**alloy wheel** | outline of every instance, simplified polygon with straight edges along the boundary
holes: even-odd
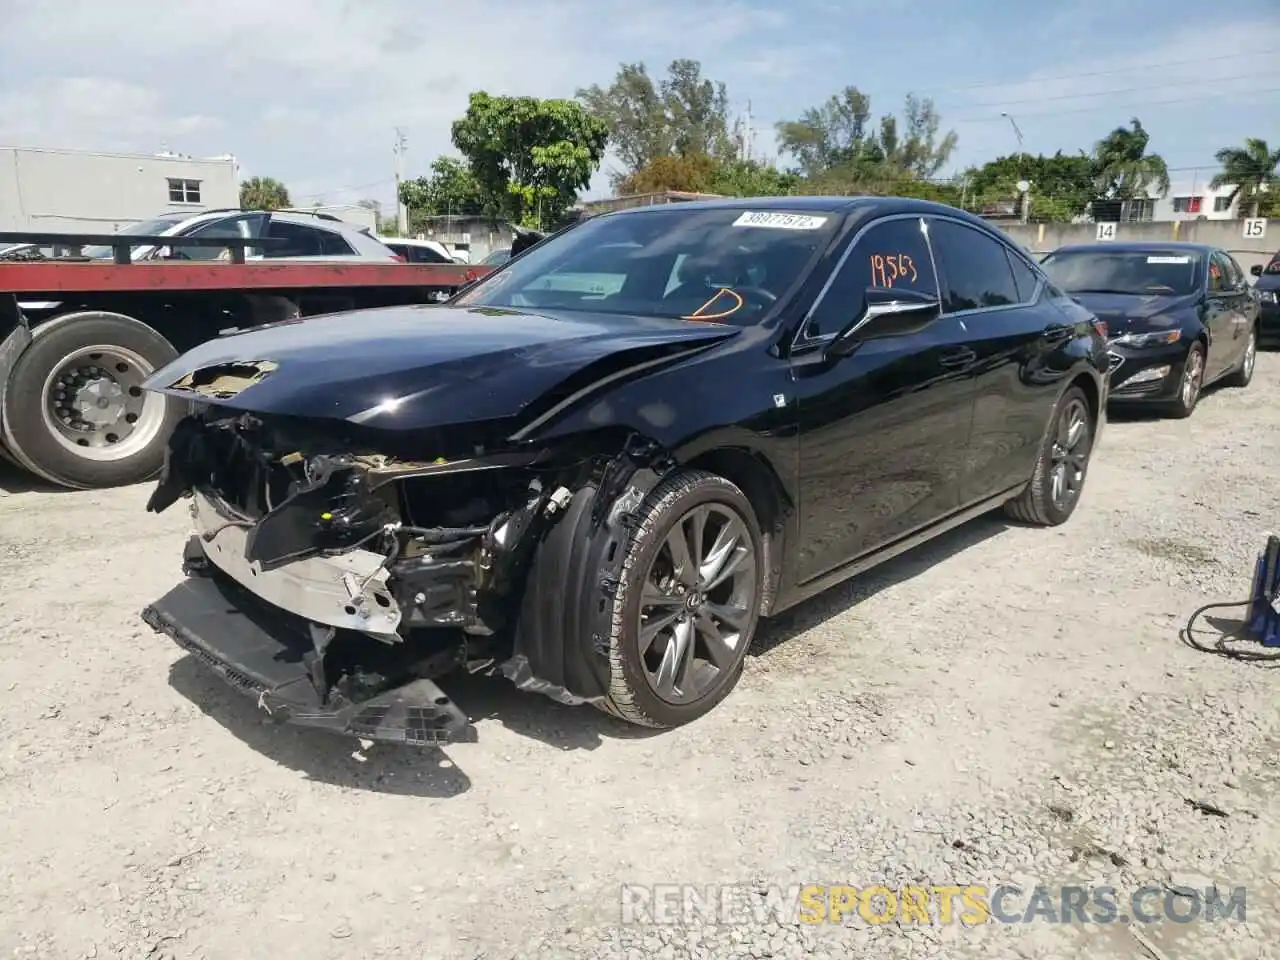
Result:
[[[1257,344],[1257,335],[1256,330],[1251,330],[1247,344],[1242,367],[1244,379],[1247,380],[1252,377],[1256,360]]]
[[[1202,351],[1194,348],[1189,354],[1185,363],[1180,393],[1180,397],[1183,405],[1187,410],[1194,406],[1199,393],[1204,367],[1204,359]]]
[[[1073,398],[1062,410],[1058,419],[1050,453],[1050,497],[1057,510],[1066,510],[1081,493],[1089,458],[1091,429],[1088,407],[1081,399]]]
[[[758,578],[754,545],[743,519],[730,505],[704,502],[688,511],[669,529],[643,580],[638,621],[639,655],[646,681],[655,695],[669,704],[686,704],[703,698],[732,677],[744,658]]]

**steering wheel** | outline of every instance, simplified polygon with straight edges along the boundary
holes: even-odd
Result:
[[[744,297],[753,296],[757,297],[763,301],[763,305],[767,308],[777,302],[778,298],[775,294],[765,288],[754,286],[735,286],[729,288],[732,292]]]

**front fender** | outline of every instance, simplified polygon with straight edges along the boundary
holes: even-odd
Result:
[[[632,433],[647,437],[669,452],[677,462],[686,463],[710,453],[731,448],[747,452],[766,460],[792,500],[796,498],[799,444],[794,389],[789,365],[747,343],[743,349],[714,348],[650,374],[612,387],[561,413],[554,421],[545,423],[529,439],[546,442],[611,431],[621,435]]]

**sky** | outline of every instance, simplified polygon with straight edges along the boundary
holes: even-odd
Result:
[[[870,95],[874,114],[898,111],[907,92],[932,98],[960,144],[944,174],[1019,149],[1010,114],[1029,153],[1086,150],[1109,130],[1138,115],[1179,182],[1212,177],[1215,150],[1253,135],[1280,144],[1280,0],[1243,0],[1207,7],[1198,0],[1066,0],[1044,5],[1008,0],[647,0],[483,0],[454,4],[406,0],[124,0],[0,0],[0,145],[152,153],[166,149],[194,156],[236,155],[243,176],[264,175],[285,181],[296,205],[394,199],[394,127],[406,135],[405,176],[422,175],[438,155],[453,154],[449,125],[464,112],[469,92],[566,98],[593,82],[607,87],[622,62],[643,62],[657,76],[677,57],[700,60],[705,76],[725,83],[737,114],[751,107],[757,154],[771,158],[774,127],[850,84]],[[584,196],[606,196],[609,159]]]

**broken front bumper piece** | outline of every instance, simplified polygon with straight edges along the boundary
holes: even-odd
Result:
[[[245,529],[219,518],[213,505],[197,493],[193,512],[198,533],[190,538],[184,555],[188,578],[141,612],[145,622],[206,664],[277,720],[367,739],[418,745],[474,740],[475,734],[465,714],[432,680],[412,672],[402,660],[405,645],[392,639],[400,615],[376,569],[370,570],[365,550],[295,561],[268,571],[244,560]],[[358,676],[334,677],[328,653],[353,644],[368,662],[349,672]]]

